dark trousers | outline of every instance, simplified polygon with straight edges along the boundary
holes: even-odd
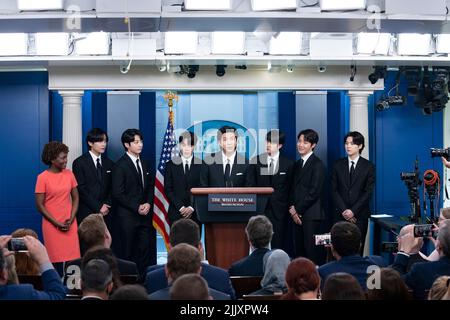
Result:
[[[302,220],[302,225],[298,225],[293,222],[293,236],[294,258],[299,257],[305,257],[311,260],[318,265],[322,262],[324,254],[324,250],[323,246],[315,246],[315,239],[314,235],[320,234],[321,220]]]
[[[285,244],[286,226],[287,223],[286,218],[288,212],[286,209],[286,216],[282,218],[281,219],[275,216],[272,210],[272,207],[269,205],[266,209],[265,214],[267,218],[271,221],[273,228],[273,234],[271,244],[271,249],[281,249],[285,251],[286,251]]]
[[[361,244],[360,253],[362,257],[363,255],[365,245],[365,241],[367,233],[368,225],[368,219],[366,218],[367,219],[362,219],[357,221],[356,224],[358,227],[361,233]]]
[[[139,273],[141,276],[145,276],[146,269],[148,266],[156,264],[156,236],[155,229],[147,223],[143,223],[137,219],[121,218],[120,220],[121,234],[119,239],[122,243],[122,258],[128,260],[135,262],[138,268]]]

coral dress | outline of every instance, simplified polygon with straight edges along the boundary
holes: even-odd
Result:
[[[71,190],[78,185],[73,172],[67,169],[59,173],[54,173],[47,170],[38,175],[35,189],[35,193],[45,193],[44,206],[58,222],[63,223],[65,220],[70,219],[72,206],[71,194]],[[60,231],[50,222],[44,218],[42,220],[42,227],[44,242],[46,248],[51,262],[54,263],[68,261],[80,258],[80,251],[77,230],[77,223],[75,219],[67,232]]]

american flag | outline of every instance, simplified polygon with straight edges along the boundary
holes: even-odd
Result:
[[[163,238],[167,249],[169,246],[169,235],[170,229],[168,216],[169,202],[164,191],[164,179],[166,164],[176,154],[176,141],[173,128],[173,119],[170,113],[167,128],[165,132],[159,164],[156,173],[154,193],[153,225]]]

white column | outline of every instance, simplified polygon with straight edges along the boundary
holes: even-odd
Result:
[[[59,93],[63,98],[63,136],[62,134],[63,143],[69,147],[68,161],[67,168],[71,169],[73,161],[82,154],[82,108],[81,104],[84,91],[59,91]]]
[[[369,128],[368,105],[368,96],[374,93],[371,91],[349,91],[348,94],[350,98],[350,131],[358,131],[364,136],[365,140],[365,147],[362,153],[362,156],[367,159],[369,159]]]

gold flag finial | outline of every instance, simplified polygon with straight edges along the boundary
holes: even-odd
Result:
[[[173,108],[172,110],[173,104],[173,102],[175,99],[178,103],[178,95],[175,93],[177,92],[167,91],[164,96],[165,101],[167,101],[169,109],[169,116],[171,124],[173,125],[174,121]]]

